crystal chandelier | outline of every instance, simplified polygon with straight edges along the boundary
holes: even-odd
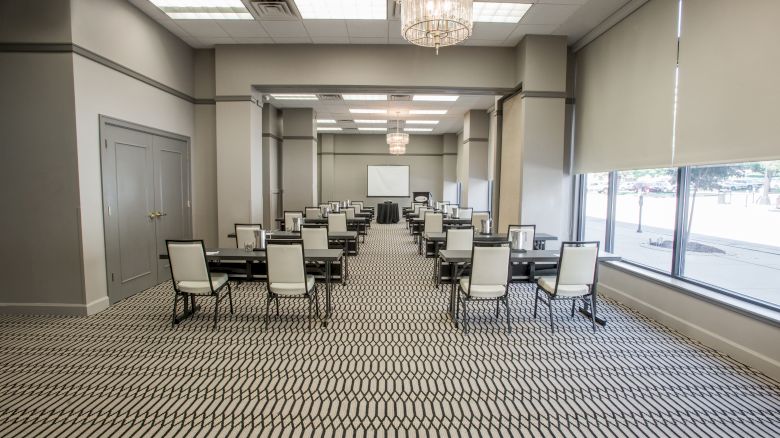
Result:
[[[396,131],[386,134],[387,142],[389,146],[389,150],[390,154],[397,155],[405,154],[406,150],[406,146],[409,142],[409,134],[400,132],[400,126],[399,113],[397,113],[396,122]]]
[[[473,0],[396,0],[401,4],[402,34],[405,39],[413,44],[426,47],[434,47],[437,55],[439,47],[454,45],[462,42],[471,36],[473,27],[472,14]]]

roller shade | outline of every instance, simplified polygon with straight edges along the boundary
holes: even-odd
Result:
[[[688,165],[771,160],[780,158],[780,0],[727,1],[721,0],[685,0],[683,4],[679,62],[678,118],[675,165]]]
[[[583,173],[644,168],[667,167],[672,161],[674,89],[677,49],[677,28],[678,2],[674,0],[651,0],[577,53],[574,169],[578,173]]]

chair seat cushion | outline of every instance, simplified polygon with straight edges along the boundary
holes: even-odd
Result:
[[[315,277],[312,275],[306,275],[306,284],[300,283],[271,283],[270,288],[272,292],[278,295],[286,296],[305,295],[315,286]]]
[[[211,294],[211,289],[207,281],[181,281],[177,283],[178,289],[182,292],[193,294]],[[228,280],[228,275],[225,273],[211,273],[211,280],[212,286],[215,291],[224,285]]]
[[[470,292],[472,297],[479,298],[493,298],[502,297],[506,291],[506,287],[503,285],[473,285]],[[461,278],[459,284],[465,295],[469,292],[469,288],[470,278]]]
[[[557,296],[570,297],[576,297],[588,295],[590,291],[588,285],[558,285]],[[537,284],[548,293],[551,295],[555,292],[556,277],[552,276],[540,277]]]

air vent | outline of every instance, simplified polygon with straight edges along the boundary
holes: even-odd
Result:
[[[339,94],[318,94],[318,97],[320,101],[341,101],[343,100],[341,95]]]
[[[251,4],[257,18],[263,20],[298,20],[300,18],[295,9],[291,4],[291,0],[260,0],[256,1],[252,1]]]
[[[393,94],[392,96],[391,94],[389,100],[394,101],[409,101],[413,100],[411,95]]]

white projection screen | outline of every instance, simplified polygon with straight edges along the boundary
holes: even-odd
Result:
[[[369,165],[367,168],[367,197],[409,197],[409,166],[399,165]]]

